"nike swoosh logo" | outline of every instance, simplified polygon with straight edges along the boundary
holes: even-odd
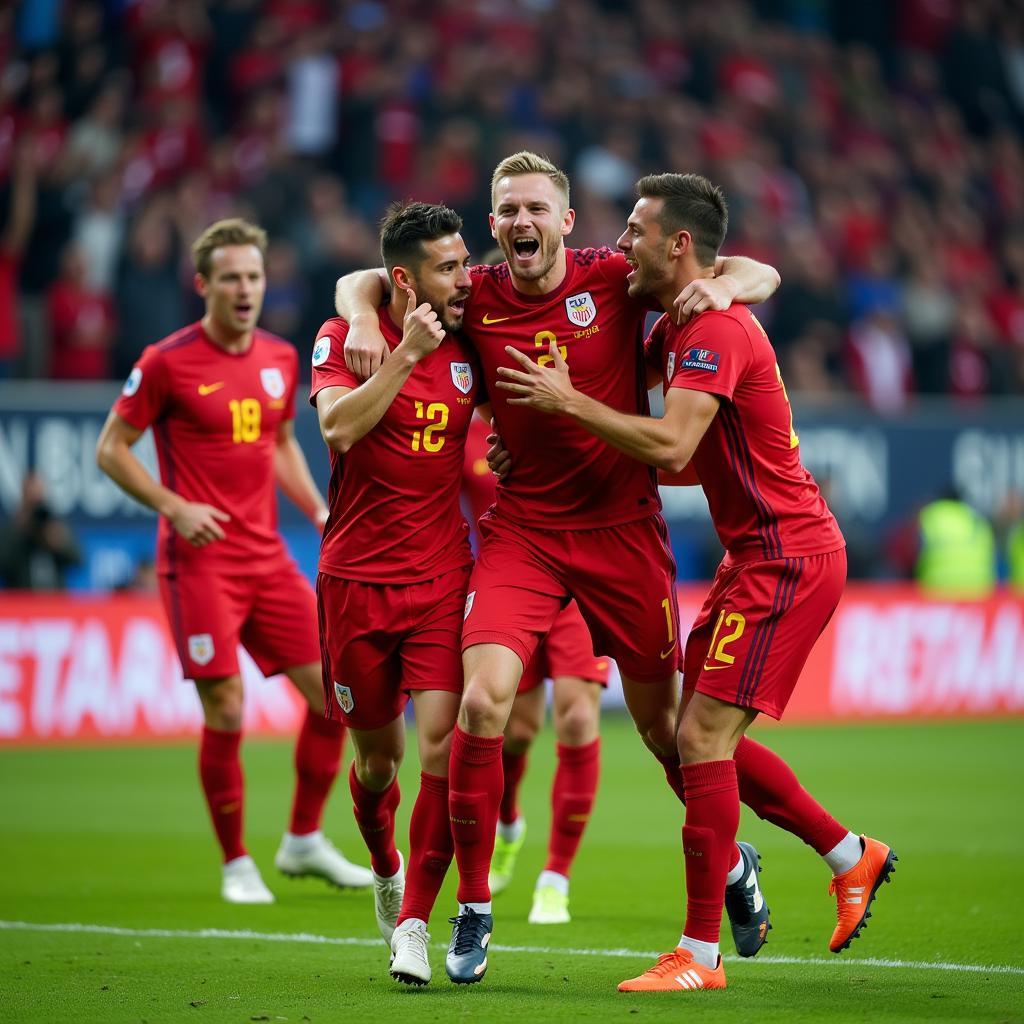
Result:
[[[725,669],[732,667],[729,665],[710,665],[705,662],[703,666],[703,671],[712,671]]]
[[[200,396],[206,396],[224,387],[224,382],[223,381],[210,384],[200,384],[198,387],[198,392]]]
[[[667,650],[659,652],[662,660],[666,659],[676,648],[676,642],[674,641]]]
[[[485,314],[482,319],[482,323],[485,325],[489,325],[494,324],[508,320],[511,317],[490,317],[489,315]]]

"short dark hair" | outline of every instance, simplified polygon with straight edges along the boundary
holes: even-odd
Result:
[[[463,224],[462,218],[454,211],[444,205],[419,202],[396,202],[390,206],[381,222],[380,231],[382,260],[389,274],[396,265],[417,267],[424,257],[423,243],[460,231]]]
[[[728,225],[728,210],[723,191],[706,178],[697,174],[662,173],[646,176],[636,183],[636,191],[639,198],[662,198],[664,203],[658,222],[665,233],[670,234],[683,229],[689,231],[693,240],[695,255],[701,266],[708,266],[713,264],[724,241]]]

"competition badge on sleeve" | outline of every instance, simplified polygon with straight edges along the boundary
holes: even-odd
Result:
[[[272,399],[279,399],[284,396],[286,387],[284,377],[279,367],[270,367],[260,369],[260,377],[263,388]]]
[[[134,367],[122,386],[122,394],[128,398],[136,394],[141,384],[143,373],[139,367]]]
[[[667,358],[666,376],[665,374],[666,383],[670,383],[674,375],[676,359],[676,351],[670,351]]]
[[[590,291],[568,297],[565,301],[566,312],[570,322],[579,327],[584,328],[590,325],[596,317],[596,306]]]
[[[312,366],[320,366],[328,359],[331,349],[331,340],[329,336],[323,336],[318,338],[314,346],[312,354]]]
[[[473,384],[473,377],[471,365],[467,362],[456,362],[452,361],[450,365],[451,376],[453,383],[458,390],[464,394],[468,394],[472,388]]]

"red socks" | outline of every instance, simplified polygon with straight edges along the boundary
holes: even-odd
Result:
[[[685,783],[686,817],[682,832],[685,867],[687,905],[684,935],[705,942],[718,943],[723,909],[726,877],[732,865],[739,820],[740,804],[735,763],[732,759],[682,765],[682,773]]]
[[[449,795],[448,779],[421,771],[420,790],[410,819],[410,859],[406,869],[405,891],[398,924],[411,917],[427,922],[452,859],[454,850],[448,811]]]
[[[488,902],[490,898],[487,877],[494,846],[495,833],[503,785],[501,754],[503,736],[479,737],[464,732],[456,724],[451,748],[449,778],[449,812],[459,874],[458,898],[459,903]]]
[[[247,854],[242,838],[243,822],[244,782],[239,753],[241,732],[217,730],[204,726],[202,731],[199,752],[199,771],[201,783],[217,838],[222,850],[225,863]]]
[[[397,777],[387,788],[380,792],[371,791],[358,780],[353,762],[349,773],[350,788],[354,804],[354,816],[370,855],[372,869],[379,877],[390,877],[399,870],[400,860],[394,841],[395,823],[395,813],[400,801],[400,793]]]
[[[558,760],[552,791],[552,825],[545,869],[568,877],[594,803],[600,770],[600,738],[582,746],[570,746],[558,743],[556,747]]]
[[[511,824],[515,822],[519,815],[517,798],[521,781],[527,766],[527,752],[517,753],[512,753],[503,747],[501,756],[503,775],[503,790],[499,810],[499,820],[505,824]]]
[[[762,818],[797,836],[822,856],[833,849],[848,833],[847,828],[836,821],[801,785],[792,770],[784,760],[768,748],[744,736],[738,744],[734,754],[739,785],[740,799]]]
[[[297,836],[312,833],[319,828],[324,804],[339,771],[346,730],[341,723],[323,717],[308,709],[293,753],[296,772],[296,786],[288,831]]]

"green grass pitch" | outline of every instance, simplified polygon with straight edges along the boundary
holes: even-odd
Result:
[[[533,881],[543,862],[554,746],[549,731],[539,738],[523,788],[529,837],[511,888],[495,901],[496,925],[488,975],[480,985],[456,989],[442,969],[454,892],[451,872],[432,920],[434,981],[424,990],[409,990],[388,978],[386,948],[377,935],[369,893],[337,892],[314,880],[288,881],[275,873],[271,860],[286,820],[291,788],[290,747],[283,743],[247,743],[248,845],[279,901],[268,907],[229,907],[218,899],[219,864],[196,779],[194,747],[0,750],[0,1020],[61,1022],[446,1021],[620,1020],[625,1021],[1024,1021],[1024,785],[1024,721],[754,730],[785,757],[840,820],[892,843],[901,858],[892,885],[883,886],[868,928],[842,957],[826,951],[835,913],[824,865],[798,841],[744,811],[740,835],[757,843],[764,858],[762,881],[776,927],[755,961],[737,961],[725,926],[722,938],[729,986],[726,992],[629,996],[616,993],[616,982],[639,972],[678,938],[684,898],[679,836],[682,813],[625,719],[608,715],[604,728],[604,761],[598,804],[573,873],[571,925],[539,927],[526,924]],[[365,862],[343,778],[329,805],[324,829],[354,860]],[[415,790],[415,753],[403,771],[402,843]]]

